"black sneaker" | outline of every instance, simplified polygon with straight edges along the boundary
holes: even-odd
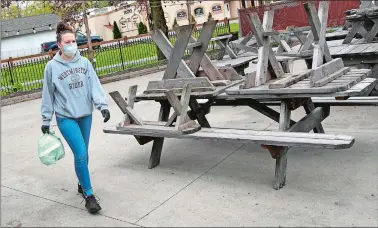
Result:
[[[90,212],[88,213],[94,214],[101,210],[101,208],[94,195],[91,195],[85,198],[86,203],[85,204],[86,209]]]
[[[83,194],[83,192],[82,188],[80,184],[78,184],[78,192],[81,194]]]

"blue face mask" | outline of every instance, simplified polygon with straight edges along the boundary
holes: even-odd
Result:
[[[71,44],[67,44],[63,45],[63,50],[64,54],[68,56],[69,57],[71,57],[75,55],[77,51],[77,44],[75,43],[69,43]]]

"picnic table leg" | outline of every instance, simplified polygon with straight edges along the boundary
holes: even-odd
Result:
[[[306,62],[307,69],[311,69],[312,67],[312,57],[311,59],[309,58],[307,59],[305,59],[305,64]]]
[[[275,174],[275,178],[273,186],[274,189],[278,190],[284,186],[286,181],[287,158],[287,152],[289,148],[287,147],[282,147],[282,148],[279,154],[276,159]],[[280,112],[279,131],[286,131],[290,126],[291,115],[291,111],[289,107],[289,101],[285,100],[282,100],[281,103]]]
[[[308,114],[312,112],[315,108],[315,106],[311,98],[309,98],[308,102],[306,102],[303,106],[305,110],[306,114]],[[325,133],[325,132],[321,123],[317,124],[315,128],[313,130],[314,133]]]
[[[164,141],[164,138],[159,138],[161,137],[154,139],[151,153],[150,157],[149,166],[148,168],[151,169],[159,165]],[[168,101],[162,101],[158,120],[161,121],[168,121],[170,109],[170,106]]]
[[[202,127],[209,128],[211,127],[207,119],[204,114],[200,111],[200,106],[196,99],[190,99],[189,104],[189,105],[191,109],[194,113],[198,122]]]

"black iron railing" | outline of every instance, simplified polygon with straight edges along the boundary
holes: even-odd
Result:
[[[149,35],[136,38],[121,40],[111,43],[102,44],[94,48],[95,66],[96,71],[99,77],[104,77],[109,74],[126,70],[130,70],[140,68],[145,68],[163,64],[163,61],[159,61],[157,57],[157,47]],[[42,89],[44,69],[47,62],[51,60],[52,56],[46,55],[32,58],[25,57],[20,60],[12,60],[11,58],[1,63],[1,96],[5,96],[17,93],[27,92]],[[221,22],[218,23],[214,32],[213,37],[225,34],[230,33],[230,28],[229,23]],[[215,43],[211,42],[208,47],[209,54],[213,53],[216,49]],[[88,48],[79,50],[84,57],[89,57]],[[169,40],[174,44],[175,38],[174,32],[169,32]],[[199,36],[201,27],[197,27],[193,34],[194,38]]]

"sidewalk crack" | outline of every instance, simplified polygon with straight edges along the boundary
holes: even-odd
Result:
[[[54,200],[43,197],[26,192],[12,188],[7,186],[2,185],[0,186],[17,192],[19,192],[28,195],[38,198],[42,199],[59,204],[67,206],[73,208],[81,210],[86,211],[86,209],[81,208],[71,205]],[[134,223],[130,222],[120,219],[106,215],[99,213],[98,216],[102,216],[110,219],[115,220],[133,225],[136,226],[141,227],[143,227]]]
[[[153,212],[163,205],[178,194],[184,190],[188,187],[193,183],[205,175],[210,171],[221,163],[233,154],[235,153],[242,148],[245,144],[244,144],[240,146],[228,155],[222,159],[206,171],[202,174],[200,175],[182,188],[177,192],[167,199],[160,204],[149,212],[136,221],[135,224],[136,224]]]

